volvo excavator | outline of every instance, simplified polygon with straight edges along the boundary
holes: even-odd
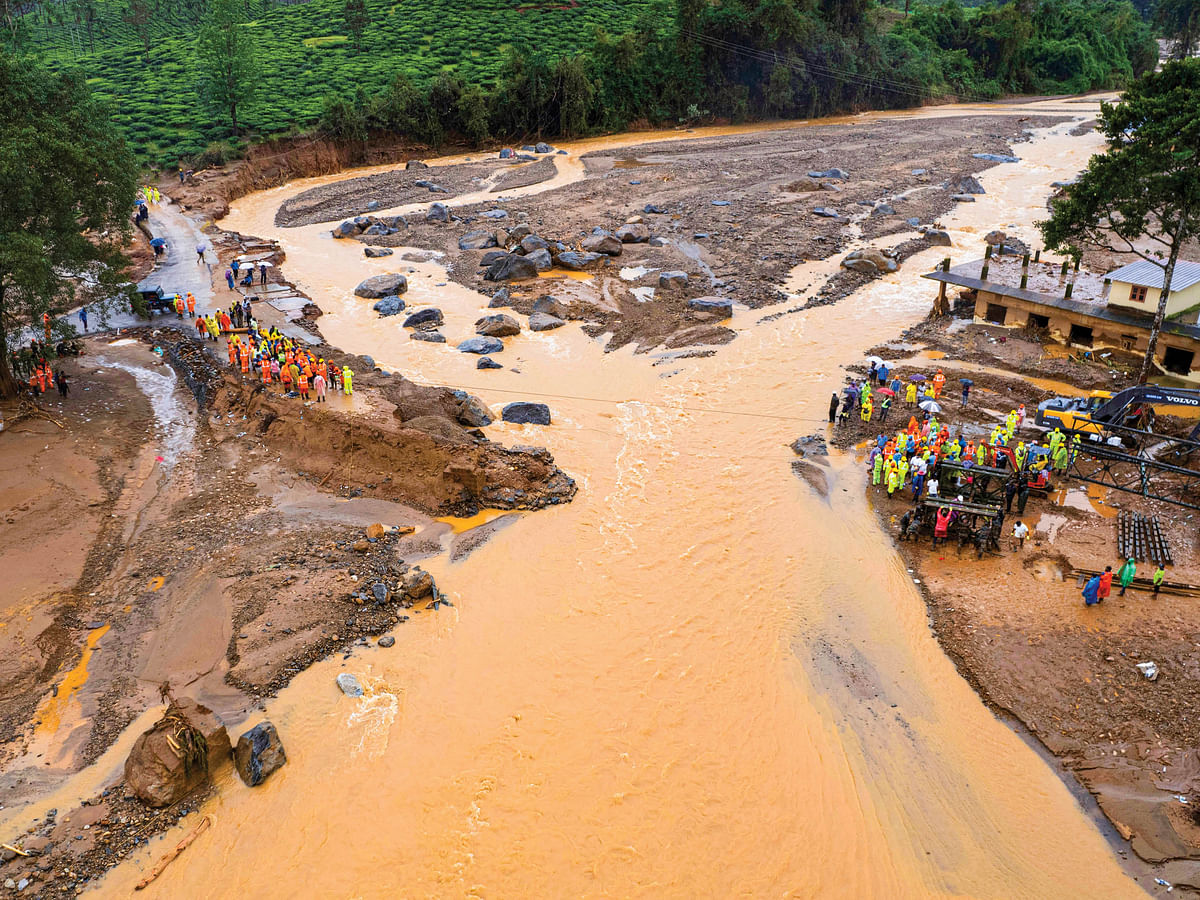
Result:
[[[1185,407],[1200,415],[1200,390],[1168,387],[1156,385],[1137,385],[1113,394],[1107,391],[1094,391],[1086,397],[1054,397],[1039,404],[1035,420],[1037,425],[1049,428],[1060,427],[1065,431],[1101,434],[1114,425],[1151,432],[1157,407]],[[1192,441],[1200,440],[1200,424],[1197,424],[1187,438]]]

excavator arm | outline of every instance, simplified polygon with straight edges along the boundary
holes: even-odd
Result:
[[[1139,385],[1118,392],[1094,410],[1089,417],[1095,422],[1120,424],[1129,408],[1135,404],[1154,406],[1159,405],[1176,405],[1200,408],[1200,390],[1166,387],[1155,385]]]

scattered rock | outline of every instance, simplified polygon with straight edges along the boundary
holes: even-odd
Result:
[[[975,196],[971,194],[953,194],[950,199],[956,202],[964,202],[975,203]]]
[[[619,256],[622,251],[622,241],[611,233],[602,231],[588,236],[581,243],[581,247],[584,252],[595,253],[611,256]]]
[[[900,267],[896,260],[874,249],[855,250],[849,254],[842,260],[841,265],[845,268],[869,274],[895,271]]]
[[[1001,163],[1017,163],[1021,161],[1019,157],[1008,155],[989,153],[976,153],[972,156],[978,159],[998,162]]]
[[[528,254],[540,250],[545,250],[549,249],[549,243],[541,237],[535,234],[529,234],[522,238],[520,242],[520,246],[521,252]]]
[[[538,270],[534,262],[519,254],[511,253],[495,261],[488,269],[484,276],[486,280],[495,281],[501,281],[524,280],[536,278]]]
[[[382,523],[373,523],[366,528],[365,534],[367,538],[377,540],[383,537],[386,531]]]
[[[443,312],[439,308],[433,307],[428,307],[417,311],[408,316],[403,323],[403,327],[408,328],[413,328],[421,326],[426,326],[437,327],[444,324]]]
[[[480,215],[485,218],[498,220],[508,218],[508,211],[501,209],[491,209],[482,212]]]
[[[825,438],[818,433],[798,438],[790,445],[794,453],[801,458],[817,457],[813,460],[827,465],[828,447]]]
[[[565,319],[567,314],[565,309],[561,303],[553,296],[548,294],[537,297],[532,306],[532,312],[537,313],[543,313],[555,317]]]
[[[397,273],[390,273],[374,276],[363,281],[353,290],[356,296],[369,299],[379,299],[393,295],[404,294],[407,290],[407,279],[405,275]]]
[[[732,301],[727,298],[715,297],[710,297],[691,298],[687,303],[688,309],[701,313],[714,314],[722,318],[729,318],[733,314]]]
[[[505,286],[497,290],[492,296],[488,304],[489,308],[507,307],[511,305],[511,293],[509,287]]]
[[[395,637],[390,635],[379,638],[377,643],[379,647],[386,648],[392,648],[395,644]]]
[[[456,421],[467,427],[483,427],[491,424],[493,419],[487,406],[478,398],[468,394],[461,399]]]
[[[497,363],[488,356],[483,356],[478,361],[476,365],[476,369],[501,369],[504,367],[501,364]]]
[[[416,329],[409,334],[410,340],[415,340],[434,343],[446,343],[446,337],[440,332],[435,330],[425,329]]]
[[[643,208],[643,213],[650,214],[666,214],[667,210],[666,209],[656,205],[647,203]]]
[[[548,154],[554,152],[554,148],[551,146],[543,142],[539,142],[534,147],[534,152],[541,154]]]
[[[927,172],[927,170],[923,168],[918,168],[911,171],[912,176],[919,177],[925,175]]]
[[[228,734],[220,720],[211,710],[186,697],[172,702],[160,720],[151,728],[138,737],[125,763],[125,777],[127,785],[137,798],[149,806],[159,808],[175,804],[208,779],[210,773],[230,757],[232,749]],[[186,748],[189,743],[187,729],[198,731],[206,743],[206,751],[198,758],[185,759],[172,747],[172,743]]]
[[[534,332],[539,332],[551,330],[564,326],[566,321],[554,316],[545,313],[535,312],[530,315],[528,322],[530,330]]]
[[[449,208],[443,203],[438,202],[432,204],[426,214],[426,221],[430,223],[445,223],[449,221]]]
[[[350,673],[343,672],[337,676],[336,681],[338,686],[346,696],[353,697],[358,697],[363,696],[364,691],[356,676]]]
[[[540,272],[547,271],[553,267],[553,261],[549,250],[545,249],[540,249],[529,253],[524,257]]]
[[[415,568],[403,576],[400,584],[401,590],[406,600],[411,603],[434,595],[436,586],[431,575],[419,568]]]
[[[731,201],[726,200],[712,200],[710,205],[720,207],[729,206]]]
[[[366,540],[360,540],[355,541],[352,545],[352,549],[357,552],[361,553],[365,553],[369,551],[372,545]]]
[[[373,310],[379,313],[381,317],[386,317],[398,314],[405,309],[405,302],[400,296],[388,296],[376,302],[373,306]]]
[[[929,229],[924,232],[924,239],[932,245],[941,246],[952,246],[952,241],[950,236],[947,231],[936,229]]]
[[[984,239],[987,244],[993,246],[1003,245],[1008,237],[1005,232],[998,230],[992,230],[986,235]]]
[[[888,215],[894,215],[896,211],[892,205],[884,202],[881,202],[874,205],[870,214],[872,217],[876,217]]]
[[[260,784],[271,774],[288,762],[275,726],[269,722],[263,722],[241,735],[238,740],[234,753],[235,766],[244,783],[252,787]]]
[[[384,247],[364,246],[364,256],[368,258],[378,258],[393,255],[394,251],[391,247]]]
[[[848,180],[849,174],[839,168],[831,168],[831,169],[820,171],[810,171],[807,173],[809,178],[818,179],[831,179]]]
[[[920,226],[920,219],[917,217],[911,217],[906,219],[906,223],[914,228]]]
[[[620,227],[616,230],[615,235],[622,243],[640,243],[647,242],[650,237],[650,230],[647,225],[640,223],[628,223]]]
[[[981,183],[973,175],[963,175],[950,184],[955,193],[981,195],[986,193]]]
[[[458,239],[458,246],[460,250],[482,250],[497,246],[497,243],[493,232],[485,230],[474,230],[465,234]]]
[[[499,260],[508,255],[508,251],[501,249],[489,250],[484,253],[479,262],[479,266],[485,269],[489,267]]]
[[[546,404],[527,402],[513,402],[505,406],[502,411],[502,417],[505,422],[517,424],[551,425],[551,416],[549,408]]]
[[[351,221],[345,221],[336,226],[332,231],[333,238],[340,239],[353,237],[359,234],[361,230],[355,222]]]
[[[820,217],[833,218],[839,218],[840,216],[836,209],[820,206],[813,208],[812,213]]]
[[[558,254],[555,259],[558,265],[564,268],[577,271],[583,270],[588,266],[601,259],[602,255],[598,253],[586,253],[574,251],[566,251]]]
[[[406,169],[427,169],[429,166],[422,161],[414,159],[410,159],[406,164]]]
[[[481,336],[462,341],[456,348],[462,352],[474,353],[483,355],[502,352],[504,348],[503,344],[499,339],[491,337]]]
[[[504,314],[493,314],[481,318],[475,322],[475,330],[477,334],[493,337],[506,337],[520,334],[520,324],[512,317]]]
[[[675,270],[662,272],[659,276],[658,283],[660,288],[682,288],[688,286],[689,277],[686,272]]]

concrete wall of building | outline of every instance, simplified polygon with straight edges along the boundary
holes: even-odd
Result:
[[[1024,328],[1030,324],[1030,316],[1040,316],[1046,319],[1046,329],[1053,339],[1068,344],[1073,324],[1092,329],[1092,350],[1118,349],[1135,354],[1144,354],[1148,345],[1148,329],[1124,325],[1101,318],[1090,316],[987,291],[979,290],[976,294],[974,321],[979,324],[997,325],[989,316],[989,308],[1004,307],[1003,328]],[[1162,366],[1167,349],[1174,348],[1194,354],[1191,370],[1186,377],[1176,372],[1172,374],[1200,385],[1200,342],[1189,337],[1165,333],[1160,335],[1155,354],[1156,361]]]
[[[1108,301],[1109,305],[1127,308],[1153,314],[1157,308],[1161,292],[1158,288],[1148,288],[1145,302],[1134,302],[1130,300],[1132,285],[1124,282],[1114,281],[1111,286]],[[1166,315],[1169,318],[1200,304],[1200,282],[1183,290],[1174,292],[1169,296]],[[1196,323],[1195,315],[1187,317],[1191,323]]]

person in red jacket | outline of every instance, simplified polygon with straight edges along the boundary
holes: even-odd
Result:
[[[1100,581],[1097,593],[1097,602],[1101,601],[1107,598],[1110,594],[1113,577],[1112,566],[1105,566],[1105,571],[1100,577]]]

